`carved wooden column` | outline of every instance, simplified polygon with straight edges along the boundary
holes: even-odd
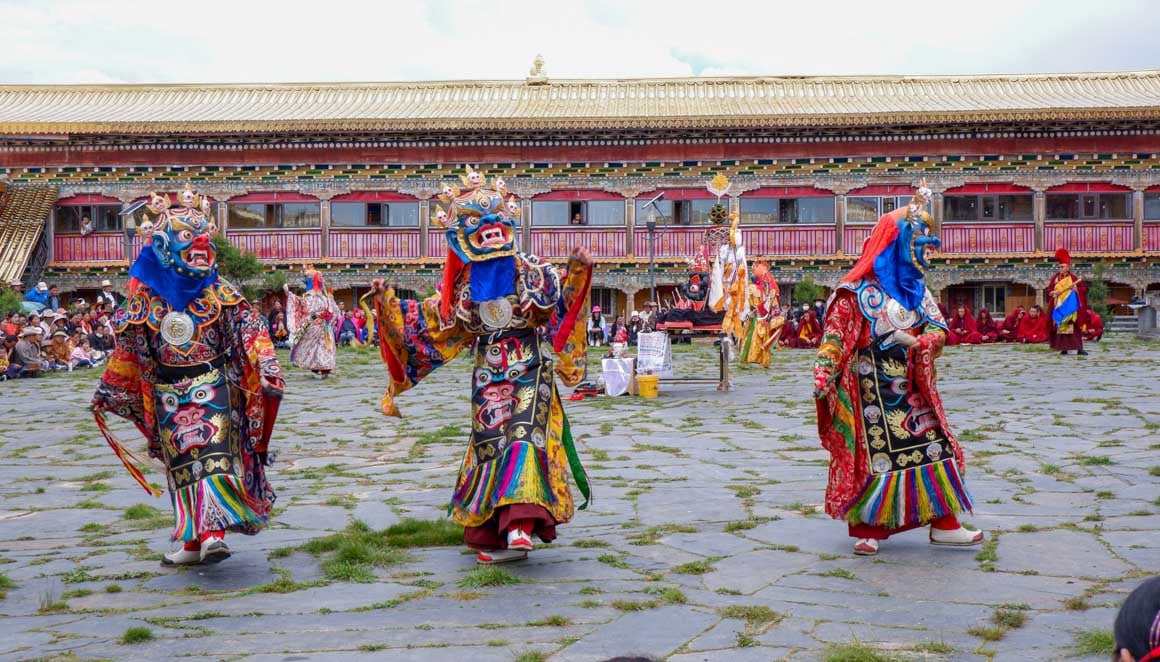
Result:
[[[1133,233],[1133,251],[1143,251],[1143,231],[1144,209],[1144,186],[1134,186],[1132,196],[1132,205],[1134,226]]]
[[[419,223],[418,227],[419,235],[419,257],[424,258],[428,257],[430,216],[431,204],[430,198],[419,197]]]
[[[323,258],[329,257],[329,233],[331,222],[331,207],[330,198],[334,196],[333,192],[318,192],[317,194],[320,199],[320,253]]]
[[[1045,188],[1036,186],[1033,190],[1033,218],[1035,226],[1034,235],[1035,235],[1034,244],[1035,252],[1040,253],[1044,252],[1045,230],[1046,204]]]
[[[626,256],[630,258],[634,256],[635,252],[634,238],[636,201],[635,197],[626,197],[624,201],[625,207]]]
[[[228,203],[223,200],[218,200],[216,212],[218,228],[220,233],[228,238]]]
[[[532,203],[531,197],[521,198],[521,214],[522,218],[521,231],[521,244],[523,252],[527,253],[531,253],[532,241],[531,233],[533,220]]]

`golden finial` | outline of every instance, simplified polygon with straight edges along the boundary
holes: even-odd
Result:
[[[546,84],[548,81],[547,77],[543,70],[544,63],[544,59],[542,55],[537,54],[533,61],[533,66],[529,71],[529,75],[526,80],[527,84],[533,85]]]
[[[707,186],[707,190],[715,195],[719,201],[723,196],[727,194],[731,186],[730,181],[724,173],[717,173],[710,181]]]

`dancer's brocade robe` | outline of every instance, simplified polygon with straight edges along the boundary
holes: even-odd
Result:
[[[148,454],[164,463],[176,518],[173,538],[195,542],[203,532],[230,531],[252,534],[264,527],[276,497],[264,473],[267,446],[277,405],[264,396],[260,378],[281,380],[281,370],[263,318],[230,283],[220,279],[205,289],[183,312],[193,321],[193,336],[181,345],[170,344],[162,335],[162,322],[171,310],[167,303],[143,284],[112,318],[117,342],[93,399],[92,407],[99,426],[116,453],[143,486],[153,491],[131,462],[132,455],[105,427],[105,411],[131,421],[148,441]]]
[[[391,380],[381,404],[385,414],[398,416],[394,398],[474,344],[474,368],[472,374],[471,434],[451,502],[451,517],[468,529],[468,542],[473,545],[471,527],[496,529],[495,515],[505,507],[538,506],[555,520],[535,532],[547,541],[554,537],[554,524],[568,522],[574,514],[574,501],[568,485],[569,472],[587,500],[588,481],[577,456],[554,377],[571,386],[583,379],[587,344],[585,325],[577,322],[589,291],[591,267],[572,259],[563,279],[554,267],[528,255],[516,254],[516,292],[506,297],[512,308],[512,318],[501,328],[493,328],[483,320],[493,316],[470,298],[470,264],[457,276],[451,319],[441,319],[439,296],[420,301],[397,299],[391,290],[376,304],[381,353]],[[504,546],[506,542],[493,540],[480,546]]]
[[[296,367],[313,371],[330,371],[335,369],[337,350],[336,344],[335,325],[341,323],[341,312],[332,296],[324,292],[311,290],[300,296],[291,292],[287,293],[287,325],[290,331],[292,348],[291,361]]]
[[[963,451],[948,424],[935,381],[934,361],[945,343],[946,323],[928,289],[919,310],[909,311],[887,296],[874,280],[841,284],[827,308],[823,339],[815,365],[815,389],[834,384],[816,404],[821,442],[831,456],[825,506],[829,516],[856,524],[867,524],[896,529],[924,524],[943,516],[970,510],[971,500],[962,480]],[[897,328],[916,337],[917,343],[912,349],[890,340],[889,334]]]
[[[745,330],[741,340],[739,359],[741,363],[756,363],[767,369],[771,362],[772,352],[783,330],[785,319],[781,315],[771,317],[773,302],[769,301],[757,290],[756,286],[750,285],[750,316],[745,325]]]

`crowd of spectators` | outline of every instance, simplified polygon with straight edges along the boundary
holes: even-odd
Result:
[[[3,348],[0,352],[0,380],[34,377],[53,371],[70,371],[80,368],[91,368],[101,365],[114,347],[115,341],[110,319],[111,312],[120,302],[120,295],[113,292],[110,281],[103,281],[101,292],[92,304],[81,298],[72,299],[67,308],[62,306],[59,288],[41,282],[24,295],[22,310],[6,312],[0,325],[0,336],[3,340]],[[17,283],[10,285],[16,290]]]

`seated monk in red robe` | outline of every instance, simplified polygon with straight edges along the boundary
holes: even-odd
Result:
[[[1000,340],[1004,342],[1017,342],[1019,326],[1026,315],[1024,310],[1021,306],[1016,308],[1013,312],[1005,317],[999,331]]]
[[[947,345],[970,344],[981,344],[981,337],[977,330],[975,320],[966,306],[961,304],[956,308],[954,316],[948,322],[948,336]]]
[[[979,334],[981,343],[993,343],[999,341],[1000,330],[998,325],[993,318],[987,308],[983,307],[979,311],[976,322],[976,329]]]
[[[787,346],[794,348],[817,348],[820,344],[822,337],[822,329],[817,319],[815,311],[811,309],[803,314],[798,323],[798,329],[795,335],[787,339]]]
[[[1022,343],[1044,343],[1048,341],[1048,321],[1040,306],[1034,305],[1020,323],[1018,334],[1018,341]]]
[[[1101,318],[1094,310],[1088,309],[1085,323],[1081,327],[1081,332],[1084,340],[1089,341],[1099,341],[1102,337],[1104,326]]]

